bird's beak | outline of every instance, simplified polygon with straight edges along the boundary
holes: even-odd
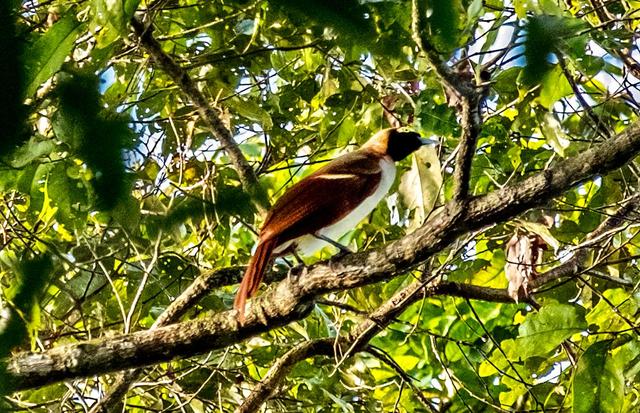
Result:
[[[420,138],[420,142],[421,141],[423,146],[426,145],[437,145],[439,142],[437,140],[426,138]]]

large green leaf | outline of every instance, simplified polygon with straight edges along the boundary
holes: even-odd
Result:
[[[97,20],[100,24],[109,26],[116,31],[114,34],[126,35],[128,31],[128,23],[133,16],[141,0],[93,0],[92,4],[96,15]]]
[[[60,70],[63,63],[73,49],[75,41],[81,31],[83,26],[72,13],[67,13],[47,31],[36,39],[29,49],[25,56],[26,76],[26,96],[32,96],[40,85]]]
[[[51,140],[40,140],[33,137],[31,140],[23,145],[14,152],[11,163],[12,167],[17,168],[21,168],[33,161],[43,156],[48,155],[56,148],[56,144]]]
[[[550,109],[555,102],[564,97],[570,95],[573,91],[560,66],[558,64],[546,74],[542,83],[542,89],[539,97],[539,101],[545,108]]]
[[[579,359],[573,380],[572,390],[573,400],[573,413],[591,413],[595,412],[606,413],[623,412],[621,400],[624,394],[624,379],[622,370],[617,367],[612,358],[610,352],[613,340],[598,341],[590,346]]]
[[[54,130],[58,138],[67,143],[77,156],[82,159],[93,172],[92,185],[96,195],[98,208],[110,210],[127,197],[129,185],[123,158],[123,150],[131,146],[134,141],[133,136],[126,123],[124,118],[103,111],[100,106],[101,98],[97,90],[97,80],[95,76],[77,74],[63,79],[57,90],[60,106],[53,123]]]
[[[546,355],[556,348],[566,339],[575,334],[586,330],[587,326],[584,309],[580,306],[565,304],[552,303],[542,307],[539,312],[529,315],[519,329],[519,334],[510,350],[510,357],[524,360],[534,356],[542,356]]]
[[[530,18],[526,26],[527,36],[524,45],[524,50],[526,61],[524,72],[524,80],[531,85],[540,82],[551,67],[549,60],[551,53],[558,51],[564,39],[576,33],[577,29],[581,25],[578,21],[562,17],[549,15],[539,15]]]

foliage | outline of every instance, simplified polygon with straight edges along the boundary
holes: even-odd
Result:
[[[191,283],[199,270],[246,264],[263,218],[242,188],[237,169],[181,85],[150,56],[127,22],[133,17],[145,22],[165,52],[191,77],[227,126],[271,199],[324,161],[356,147],[388,123],[389,112],[424,135],[441,141],[436,151],[423,152],[398,164],[399,176],[389,196],[366,220],[341,240],[358,250],[376,247],[416,229],[453,195],[454,152],[462,134],[457,107],[449,106],[441,78],[413,42],[411,3],[399,1],[185,0],[51,1],[0,2],[0,62],[2,135],[0,173],[1,200],[0,310],[25,313],[21,325],[2,326],[0,355],[6,355],[17,342],[3,342],[11,327],[28,333],[14,351],[38,349],[149,328],[166,307]],[[333,357],[318,356],[298,362],[265,407],[271,411],[428,411],[422,400],[443,411],[636,411],[640,408],[637,274],[637,215],[632,214],[617,227],[587,246],[589,271],[536,291],[537,309],[529,303],[498,303],[443,296],[421,300],[406,310],[370,343],[391,358],[405,374],[372,354],[361,351],[339,365]],[[638,118],[640,69],[637,63],[639,2],[520,0],[428,0],[424,28],[443,62],[481,83],[490,75],[469,185],[473,195],[481,195],[534,174],[613,136]],[[148,367],[139,379],[147,384],[129,390],[127,410],[230,411],[239,405],[278,357],[301,340],[343,335],[421,273],[437,271],[443,279],[505,290],[505,246],[522,227],[535,233],[540,215],[552,216],[552,225],[537,234],[554,247],[544,250],[540,274],[567,260],[597,226],[638,189],[637,161],[560,193],[554,200],[518,218],[460,238],[461,245],[438,252],[418,270],[384,282],[326,296],[305,319],[208,355]],[[13,409],[80,409],[92,404],[100,389],[109,390],[109,377],[95,377],[12,394],[6,401]],[[185,315],[191,319],[231,307],[235,285],[213,290]],[[32,257],[52,257],[35,272],[15,270]],[[306,263],[331,256],[326,249]],[[34,296],[40,302],[29,316]]]

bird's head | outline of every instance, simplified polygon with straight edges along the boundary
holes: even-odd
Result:
[[[371,150],[388,156],[397,162],[403,159],[424,145],[432,145],[438,143],[430,139],[423,138],[417,133],[406,128],[388,128],[378,132],[365,143],[361,148]]]

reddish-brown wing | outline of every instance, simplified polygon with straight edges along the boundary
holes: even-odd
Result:
[[[334,160],[289,188],[278,200],[272,208],[264,223],[260,236],[261,240],[277,237],[280,244],[303,235],[313,233],[336,222],[347,214],[375,191],[381,179],[380,157],[369,152],[359,150],[344,155]]]

